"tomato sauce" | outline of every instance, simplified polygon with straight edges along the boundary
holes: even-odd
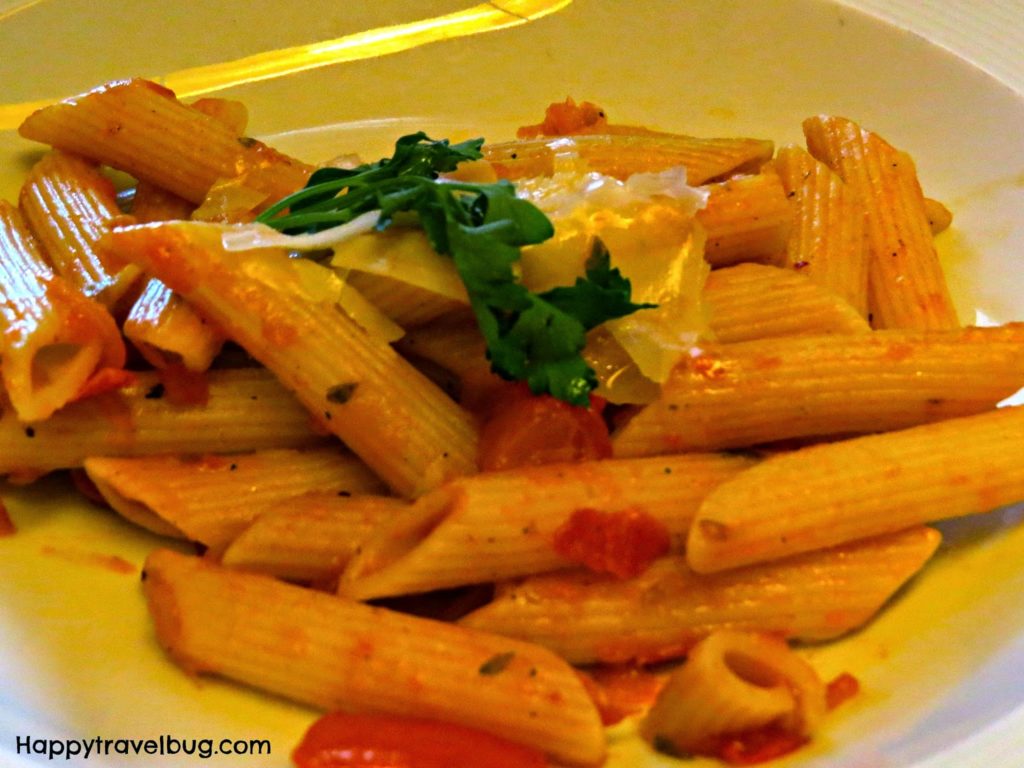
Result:
[[[169,403],[178,406],[205,406],[209,398],[209,384],[205,373],[190,371],[180,364],[174,364],[163,369],[158,372],[160,382],[164,388],[164,395]]]
[[[640,714],[651,707],[668,677],[667,673],[658,674],[630,665],[610,665],[591,668],[585,673],[580,673],[590,695],[599,711],[604,725],[611,726],[628,717]]]
[[[546,109],[544,120],[539,124],[520,127],[517,132],[517,138],[523,139],[544,136],[560,136],[584,133],[602,133],[607,130],[608,122],[604,111],[597,105],[587,101],[577,104],[571,97],[562,102],[551,103]]]
[[[521,139],[592,134],[616,134],[657,135],[657,132],[640,126],[609,124],[605,111],[598,105],[586,101],[578,103],[570,97],[563,102],[552,103],[546,108],[544,120],[539,124],[523,126],[517,130],[517,138]]]
[[[449,723],[418,718],[387,715],[351,714],[335,712],[323,716],[311,726],[291,756],[296,768],[475,768],[546,768],[549,764],[541,752],[473,728]]]
[[[790,753],[804,745],[807,741],[806,737],[786,731],[776,726],[767,727],[720,739],[716,747],[711,753],[728,764],[741,766],[754,765],[770,761]]]
[[[670,533],[663,523],[640,509],[634,508],[613,512],[606,512],[591,508],[582,508],[574,511],[568,520],[556,529],[553,539],[554,549],[562,556],[598,573],[608,573],[623,579],[637,577],[656,559],[668,553],[671,545]]]
[[[596,460],[612,457],[612,448],[608,429],[601,414],[605,401],[593,396],[591,408],[576,407],[548,395],[531,395],[525,386],[510,386],[505,391],[481,430],[478,463],[482,471],[495,471],[523,466]]]
[[[826,701],[827,707],[830,711],[844,703],[858,694],[860,690],[860,685],[858,680],[854,676],[847,673],[842,673],[830,682],[828,684],[826,688]]]
[[[16,528],[4,504],[2,499],[0,499],[0,537],[12,536],[16,532]]]
[[[107,367],[97,371],[85,381],[73,398],[71,402],[85,399],[134,384],[137,380],[137,376],[132,372],[119,368],[111,368]]]

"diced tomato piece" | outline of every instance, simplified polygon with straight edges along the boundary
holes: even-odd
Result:
[[[120,368],[112,368],[108,367],[99,369],[90,378],[86,380],[72,399],[72,402],[85,399],[132,385],[136,382],[137,378],[136,374]]]
[[[559,136],[583,133],[602,133],[607,127],[607,119],[602,108],[590,102],[577,103],[570,97],[563,102],[552,103],[546,108],[544,120],[540,124],[520,127],[517,132],[517,138],[523,139],[541,136]]]
[[[543,754],[538,751],[469,727],[419,718],[382,715],[358,715],[335,712],[323,716],[312,725],[292,755],[296,768],[450,768],[454,766],[473,766],[477,768],[545,768],[549,765]]]
[[[478,462],[483,471],[492,471],[530,465],[603,459],[611,456],[612,450],[608,429],[601,414],[605,401],[592,395],[590,409],[574,406],[547,395],[532,396],[524,387],[510,387],[485,422],[481,434]]]
[[[667,673],[654,673],[632,665],[596,666],[586,672],[579,672],[592,699],[600,712],[603,724],[607,726],[613,725],[628,717],[641,713],[651,706],[656,699],[667,678]]]
[[[826,702],[829,710],[834,709],[859,693],[860,687],[859,681],[854,676],[847,673],[843,673],[828,683],[826,690]]]
[[[209,385],[206,373],[190,371],[180,364],[174,364],[158,371],[159,379],[164,388],[164,395],[169,403],[178,406],[206,406],[209,396]]]
[[[582,508],[576,510],[554,533],[553,546],[559,554],[596,572],[612,574],[623,579],[638,576],[656,559],[669,551],[671,544],[670,533],[663,523],[640,509],[634,508],[612,512],[605,512],[590,508]]]

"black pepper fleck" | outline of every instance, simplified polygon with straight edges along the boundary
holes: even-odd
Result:
[[[344,404],[349,401],[358,386],[358,382],[347,382],[335,385],[329,388],[326,393],[326,400],[339,404]]]

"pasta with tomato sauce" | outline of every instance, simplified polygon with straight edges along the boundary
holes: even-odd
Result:
[[[158,545],[145,563],[143,588],[157,640],[187,673],[210,672],[327,711],[292,754],[296,766],[600,765],[609,751],[605,728],[623,719],[664,755],[707,755],[735,764],[762,762],[798,749],[828,724],[828,711],[857,692],[856,672],[823,682],[799,645],[838,638],[869,622],[930,559],[942,538],[931,522],[1024,499],[1024,471],[1012,457],[1024,431],[1020,410],[998,405],[1024,385],[1024,325],[961,328],[933,244],[945,210],[923,194],[911,156],[849,119],[821,114],[803,122],[807,148],[756,138],[702,138],[613,123],[599,106],[567,100],[505,142],[435,140],[423,133],[400,137],[391,156],[368,164],[348,156],[316,168],[244,135],[245,107],[213,98],[187,105],[161,86],[139,79],[112,83],[30,115],[19,132],[53,148],[33,170],[19,204],[0,207],[0,303],[0,344],[5,400],[0,425],[0,473],[21,479],[64,468],[117,512],[157,536],[201,543],[202,557]],[[115,198],[105,175],[110,168],[133,180]]]

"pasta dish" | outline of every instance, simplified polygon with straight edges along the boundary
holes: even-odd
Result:
[[[246,107],[220,98],[186,103],[154,82],[117,81],[31,114],[19,132],[46,147],[14,201],[0,201],[0,474],[21,482],[68,470],[83,494],[159,537],[141,575],[154,635],[172,662],[191,675],[217,675],[322,710],[292,757],[299,768],[375,765],[597,766],[607,757],[607,726],[626,720],[656,752],[752,765],[798,750],[828,725],[829,712],[858,692],[857,671],[822,680],[802,646],[837,639],[869,623],[926,564],[942,541],[934,521],[986,512],[1024,499],[1024,474],[1015,450],[1024,436],[1024,410],[1000,404],[1024,386],[1024,325],[965,327],[957,316],[933,241],[953,215],[922,190],[911,155],[850,118],[821,114],[803,120],[805,144],[780,146],[760,137],[701,138],[614,123],[593,103],[559,102],[510,141],[451,141],[418,133],[396,138],[393,155],[374,162],[345,154],[314,167],[246,135]]]

